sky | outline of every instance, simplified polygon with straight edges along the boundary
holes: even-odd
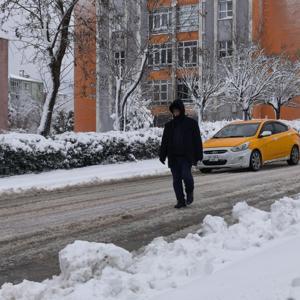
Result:
[[[9,74],[13,74],[18,75],[20,70],[23,70],[30,75],[30,77],[37,79],[41,79],[41,77],[39,73],[38,66],[33,65],[26,62],[26,58],[30,57],[32,53],[32,51],[28,51],[24,52],[23,50],[18,50],[21,46],[20,42],[15,41],[14,31],[9,27],[13,25],[13,19],[4,29],[8,30],[10,32],[6,33],[0,30],[0,37],[7,38],[10,40],[9,45]],[[1,18],[1,13],[0,16]]]

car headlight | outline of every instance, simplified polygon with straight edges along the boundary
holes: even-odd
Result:
[[[248,142],[243,144],[242,145],[231,148],[231,151],[236,152],[244,151],[248,149],[249,148],[249,144],[251,143]]]

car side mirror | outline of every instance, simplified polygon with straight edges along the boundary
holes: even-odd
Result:
[[[261,138],[271,136],[272,134],[272,132],[270,131],[263,131],[260,136]]]

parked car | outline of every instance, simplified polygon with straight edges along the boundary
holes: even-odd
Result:
[[[290,165],[297,165],[299,162],[300,136],[298,132],[284,123],[274,120],[253,120],[249,121],[239,121],[231,123],[223,128],[210,139],[204,143],[204,156],[203,161],[199,164],[200,169],[203,173],[207,173],[214,169],[227,168],[249,168],[254,171],[258,171],[262,168],[264,164],[280,161],[286,161]]]

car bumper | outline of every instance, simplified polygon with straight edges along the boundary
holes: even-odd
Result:
[[[203,161],[199,165],[200,169],[210,169],[233,168],[248,168],[250,164],[251,151],[250,149],[243,151],[237,152],[233,152],[228,148],[208,148],[204,150]],[[209,154],[205,153],[205,152],[209,152]]]

